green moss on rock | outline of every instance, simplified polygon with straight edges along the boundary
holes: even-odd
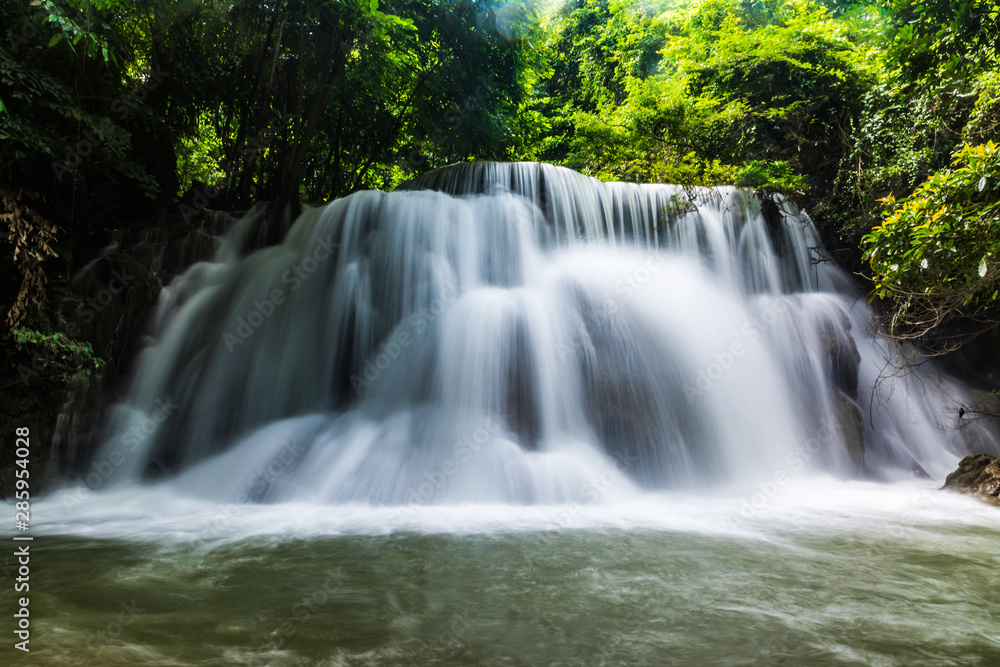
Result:
[[[957,470],[947,477],[943,488],[971,494],[978,496],[990,503],[1000,506],[1000,459],[987,455],[971,455],[962,459]]]

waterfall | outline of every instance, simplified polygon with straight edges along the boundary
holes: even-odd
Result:
[[[1000,453],[991,433],[975,424],[959,430],[950,410],[966,397],[960,384],[931,367],[892,367],[899,350],[873,332],[863,295],[824,253],[811,220],[788,203],[761,200],[745,190],[603,183],[566,169],[535,163],[472,163],[436,170],[393,192],[363,191],[303,213],[279,244],[252,250],[257,220],[251,215],[229,232],[215,261],[196,264],[163,292],[151,344],[142,354],[126,401],[113,409],[104,443],[87,473],[111,484],[161,479],[183,490],[229,501],[304,501],[328,503],[554,503],[587,501],[598,492],[588,482],[611,470],[623,480],[612,493],[730,484],[801,471],[881,479],[918,475],[942,477],[970,450]]]

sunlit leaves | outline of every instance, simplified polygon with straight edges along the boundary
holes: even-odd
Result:
[[[922,308],[947,307],[967,315],[974,315],[990,304],[1000,278],[1000,193],[995,184],[1000,176],[1000,147],[991,141],[980,145],[965,145],[956,153],[951,168],[933,174],[908,197],[897,201],[888,197],[883,223],[862,239],[877,285],[877,295],[898,301],[901,307],[909,294],[926,295],[918,302]],[[933,319],[928,313],[903,313],[925,321]]]
[[[889,55],[906,77],[915,81],[931,79],[960,81],[991,62],[995,63],[1000,49],[1000,5],[991,0],[967,0],[963,2],[948,0],[895,0],[893,4],[897,11],[895,22],[896,29],[890,46]]]

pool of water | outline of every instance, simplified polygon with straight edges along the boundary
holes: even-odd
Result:
[[[96,494],[65,490],[35,504],[31,577],[32,655],[14,651],[9,638],[0,650],[2,664],[89,665],[1000,665],[1000,510],[924,483],[882,484],[813,479],[761,494],[657,494],[623,503],[555,506],[464,506],[391,508],[305,505],[217,506],[155,488],[131,488]],[[2,609],[13,609],[12,572],[3,571]]]

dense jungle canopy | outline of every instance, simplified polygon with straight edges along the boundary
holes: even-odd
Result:
[[[434,167],[471,159],[548,161],[606,180],[744,186],[791,198],[809,211],[837,260],[870,278],[894,334],[946,350],[959,337],[994,326],[1000,317],[1000,147],[1000,6],[989,2],[794,0],[574,0],[548,2],[479,0],[0,0],[0,218],[7,231],[2,257],[7,347],[46,344],[91,360],[87,341],[63,334],[57,300],[68,297],[67,280],[108,241],[109,231],[166,206],[183,213],[206,208],[240,210],[267,201],[277,217],[363,189],[389,189]]]

